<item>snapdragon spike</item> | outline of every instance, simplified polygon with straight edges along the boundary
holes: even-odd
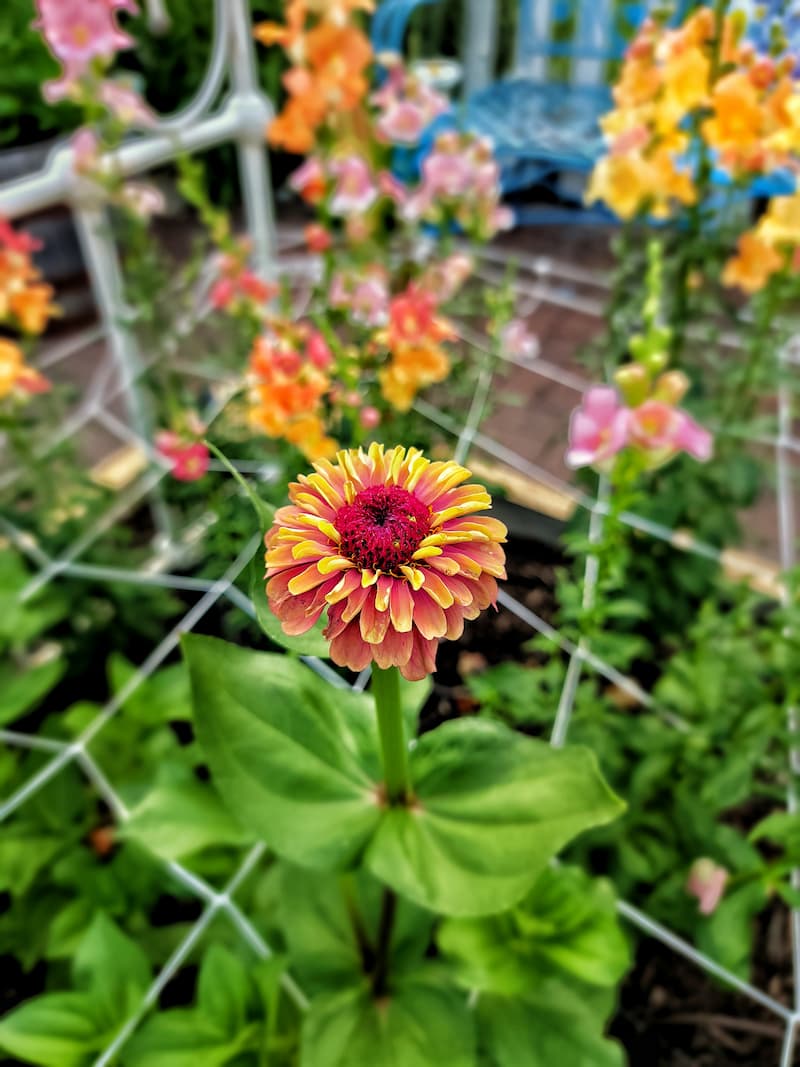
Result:
[[[288,635],[304,634],[326,611],[331,658],[340,665],[359,671],[372,662],[383,668],[397,666],[406,679],[418,680],[433,672],[439,638],[459,638],[466,621],[497,600],[497,579],[504,577],[506,527],[493,517],[475,514],[491,507],[491,499],[482,486],[465,484],[470,472],[454,462],[429,461],[419,450],[373,444],[367,450],[340,451],[334,460],[314,463],[315,472],[290,485],[290,505],[276,511],[275,523],[266,536],[267,596],[271,607]]]

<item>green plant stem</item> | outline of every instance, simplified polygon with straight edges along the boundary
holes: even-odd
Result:
[[[381,913],[379,923],[374,970],[372,976],[372,984],[373,994],[377,997],[383,996],[387,990],[387,982],[389,970],[390,950],[391,939],[397,905],[397,896],[391,889],[385,888],[383,893]]]
[[[409,793],[409,787],[406,740],[400,698],[399,672],[395,666],[383,670],[373,663],[372,688],[376,708],[382,756],[387,802],[394,805],[405,803]]]

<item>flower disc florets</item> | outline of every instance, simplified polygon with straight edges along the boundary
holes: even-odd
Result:
[[[431,462],[416,449],[392,448],[374,444],[367,451],[340,451],[333,462],[323,460],[315,464],[315,472],[290,485],[290,505],[276,511],[275,523],[266,536],[267,596],[286,633],[294,636],[309,630],[326,610],[331,657],[337,663],[359,671],[373,661],[381,667],[397,666],[407,679],[420,679],[433,672],[438,639],[460,637],[465,621],[496,601],[496,579],[505,577],[503,549],[507,529],[496,519],[474,514],[491,506],[490,498],[482,486],[464,485],[470,471],[453,462]]]
[[[341,508],[337,514],[334,524],[341,536],[340,551],[358,567],[390,574],[397,573],[400,566],[410,564],[415,552],[430,530],[431,510],[409,492],[396,486],[372,486],[357,494],[353,503]]]

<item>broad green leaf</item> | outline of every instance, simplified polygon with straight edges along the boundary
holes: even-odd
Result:
[[[552,974],[561,974],[566,982],[575,979],[599,987],[614,987],[630,965],[630,951],[617,917],[613,890],[606,881],[591,878],[577,868],[555,867],[545,869],[528,895],[518,906],[506,912],[478,919],[449,919],[439,930],[438,943],[444,954],[454,960],[460,980],[467,988],[507,996],[528,994]]]
[[[375,782],[364,769],[365,757],[359,746],[374,733],[370,699],[336,691],[316,677],[304,664],[280,654],[255,653],[206,636],[185,635],[183,645],[191,676],[197,733],[209,761],[217,788],[240,823],[285,857],[309,867],[343,869],[356,863],[382,817]]]
[[[3,832],[0,836],[0,891],[7,891],[14,895],[23,894],[28,890],[39,872],[53,860],[63,849],[64,841],[60,835],[42,833],[38,827],[20,822],[3,828]]]
[[[515,905],[530,889],[545,866],[567,842],[587,828],[606,823],[621,813],[624,807],[602,779],[592,752],[576,747],[559,750],[488,721],[470,719],[449,722],[422,737],[410,757],[415,804],[388,809],[366,856],[367,867],[382,881],[421,905],[448,915],[471,916],[495,913]]]
[[[103,912],[98,911],[80,943],[73,960],[73,981],[75,986],[91,996],[96,1014],[109,1026],[123,1022],[141,1000],[151,980],[151,967],[143,950],[120,930],[116,923]]]
[[[221,944],[211,944],[202,961],[198,981],[198,1006],[201,1014],[224,1034],[234,1038],[245,1026],[248,1003],[252,990],[246,969],[238,958]]]
[[[244,1050],[256,1047],[259,1028],[256,1023],[246,1026],[233,1036],[227,1035],[196,1011],[176,1009],[158,1014],[149,1019],[124,1048],[122,1055],[123,1067],[220,1067],[231,1062]]]
[[[550,998],[535,1003],[518,998],[488,996],[479,998],[477,1011],[482,1044],[486,1045],[496,1067],[553,1067],[558,1064],[567,1067],[624,1067],[625,1061],[623,1050],[617,1042],[604,1037],[602,1020],[565,987],[560,991],[554,990]]]
[[[253,837],[234,819],[210,785],[195,780],[171,784],[167,783],[157,784],[132,811],[129,820],[119,828],[119,836],[134,840],[164,860],[181,860],[211,846],[228,845],[246,845]]]
[[[365,985],[318,996],[313,1000],[303,1028],[300,1067],[440,1067],[475,1067],[476,1059],[473,1020],[464,997],[452,988],[422,975],[398,980],[388,996],[376,1002]]]
[[[251,567],[250,592],[256,614],[256,618],[262,630],[273,643],[299,656],[315,656],[321,658],[329,658],[329,641],[321,635],[326,623],[325,612],[312,629],[306,633],[298,636],[290,636],[284,633],[279,620],[269,607],[265,589],[263,555],[259,550],[254,558]]]
[[[11,723],[36,706],[41,700],[56,684],[62,676],[66,668],[66,660],[60,657],[33,667],[21,668],[8,663],[0,664],[0,725]]]
[[[289,864],[281,864],[280,879],[282,928],[285,934],[291,959],[301,985],[308,992],[313,993],[320,989],[337,989],[343,982],[350,984],[364,974],[362,953],[365,945],[369,960],[376,944],[385,889],[364,870],[351,875],[322,874]],[[418,967],[429,943],[433,916],[401,897],[397,902],[390,947],[390,974]]]
[[[150,725],[168,722],[174,720],[185,720],[191,718],[191,699],[188,675],[184,664],[176,663],[159,669],[134,690],[123,705],[126,714],[143,723]],[[107,668],[113,693],[119,693],[139,670],[118,653],[113,653],[109,659]]]
[[[746,979],[750,971],[753,940],[753,926],[755,918],[767,903],[767,889],[761,882],[744,883],[728,892],[712,914],[698,922],[696,930],[696,943],[698,948],[739,976]]]
[[[575,748],[558,751],[497,724],[473,720],[448,723],[421,739],[409,757],[415,802],[408,807],[381,807],[374,708],[370,696],[334,689],[301,664],[284,656],[252,652],[206,637],[188,636],[183,641],[192,681],[198,737],[207,754],[219,791],[239,821],[265,840],[281,856],[307,867],[344,870],[364,856],[367,867],[382,881],[421,906],[450,915],[481,915],[508,908],[524,896],[555,852],[582,830],[611,820],[623,807],[605,784],[589,751]]]
[[[85,935],[93,917],[95,909],[91,900],[79,895],[68,901],[56,914],[49,916],[46,957],[51,959],[71,958]]]
[[[20,1061],[48,1067],[85,1067],[92,1052],[99,1052],[111,1037],[111,1033],[99,1033],[91,994],[71,992],[46,994],[23,1003],[0,1020],[0,1048]]]

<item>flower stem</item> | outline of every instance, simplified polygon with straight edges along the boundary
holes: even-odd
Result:
[[[406,742],[400,697],[399,673],[397,667],[382,669],[373,663],[372,684],[379,729],[387,799],[390,804],[404,804],[409,792]]]
[[[374,997],[381,997],[386,995],[389,970],[391,940],[397,905],[397,895],[391,890],[385,887],[383,895],[377,942],[375,967],[372,976],[372,984]]]

